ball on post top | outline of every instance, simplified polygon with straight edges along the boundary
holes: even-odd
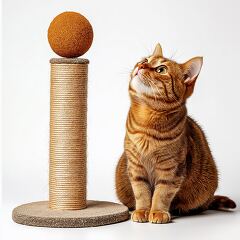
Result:
[[[51,47],[54,52],[60,56],[68,58],[73,58],[81,56],[88,51],[91,46],[93,39],[93,31],[92,27],[90,23],[84,16],[79,13],[75,12],[63,12],[55,17],[50,24],[48,31],[48,40]]]

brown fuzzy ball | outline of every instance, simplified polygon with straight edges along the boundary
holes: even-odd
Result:
[[[48,32],[48,40],[51,47],[54,52],[60,56],[69,58],[78,57],[82,55],[87,52],[91,45],[93,40],[93,30],[91,25],[87,19],[79,13],[73,12],[63,12],[54,18],[49,27]]]

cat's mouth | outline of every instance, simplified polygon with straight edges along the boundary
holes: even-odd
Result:
[[[151,87],[151,84],[149,82],[150,80],[145,76],[144,71],[140,70],[139,69],[136,75],[142,83],[148,87]]]
[[[138,93],[140,94],[144,94],[151,95],[153,94],[152,89],[149,83],[145,77],[143,75],[139,76],[141,74],[138,74],[136,75],[132,78],[130,83],[132,88]]]
[[[143,71],[138,71],[137,75],[141,81],[144,81],[142,82],[146,84],[147,82],[148,84],[148,81],[145,75],[143,75],[145,74],[141,72]]]

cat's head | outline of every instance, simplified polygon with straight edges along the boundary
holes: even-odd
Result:
[[[135,98],[152,106],[157,109],[170,109],[179,105],[183,104],[188,97],[193,93],[195,83],[201,69],[203,61],[202,57],[196,57],[191,59],[183,64],[179,64],[174,61],[164,57],[162,51],[161,45],[157,44],[153,53],[151,56],[145,58],[141,61],[136,64],[131,74],[131,78],[130,82],[129,87],[130,96]]]

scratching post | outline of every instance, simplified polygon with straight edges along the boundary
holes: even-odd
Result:
[[[51,68],[50,109],[50,138],[49,161],[49,201],[43,201],[30,203],[19,206],[14,209],[12,213],[12,218],[16,223],[33,226],[52,227],[90,227],[116,223],[129,219],[128,207],[119,204],[103,201],[87,200],[86,191],[87,168],[86,170],[87,160],[86,152],[87,144],[87,98],[88,66],[89,62],[87,59],[77,58],[83,54],[90,48],[93,38],[93,30],[89,21],[81,14],[74,12],[64,12],[55,17],[51,23],[48,30],[48,40],[53,51],[64,58],[54,58],[50,60]]]
[[[56,58],[50,60],[51,66],[50,112],[50,151],[49,155],[50,159],[49,164],[49,201],[34,202],[17,207],[13,210],[12,217],[15,222],[26,225],[48,227],[86,227],[97,226],[119,222],[129,219],[129,213],[127,207],[119,204],[109,202],[101,201],[86,200],[86,150],[87,144],[86,140],[87,122],[87,85],[88,60],[79,58]]]
[[[72,210],[77,210],[86,208],[86,137],[87,115],[87,86],[88,60],[84,59],[51,59],[51,77],[50,110],[50,158],[49,181],[49,206],[51,209]]]

